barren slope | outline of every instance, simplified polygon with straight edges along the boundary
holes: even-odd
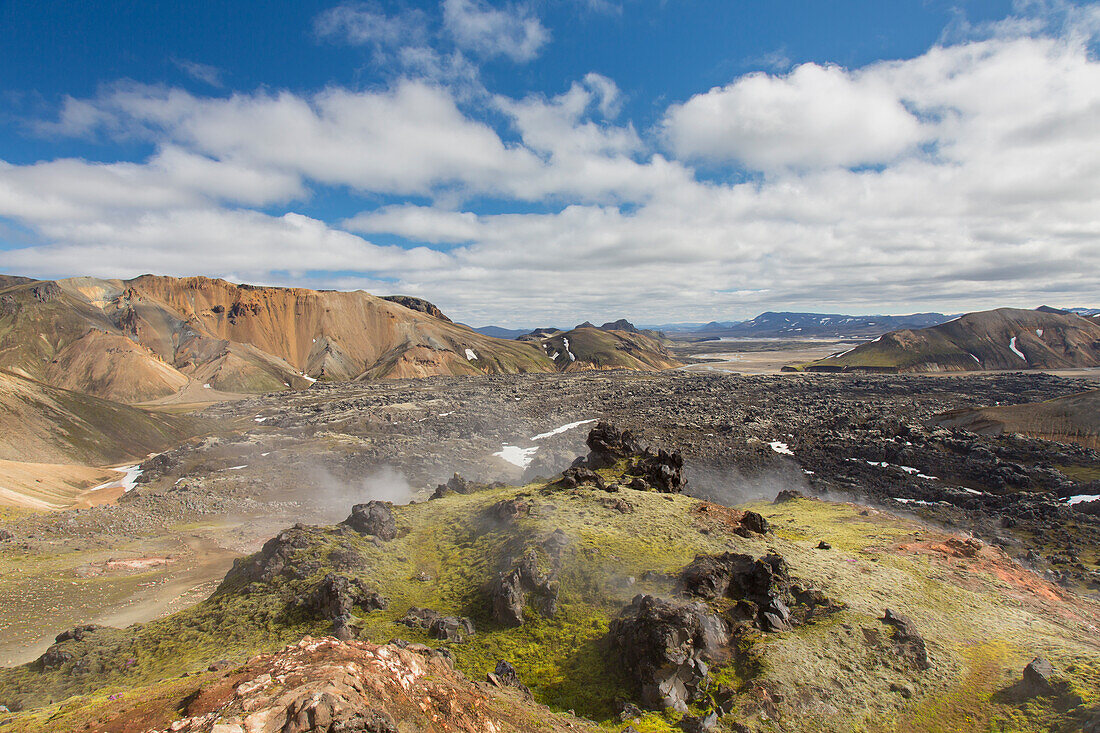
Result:
[[[924,329],[894,331],[844,353],[814,362],[805,367],[810,370],[875,369],[922,372],[1028,369],[1061,369],[1100,366],[1100,324],[1076,315],[1043,311],[1002,308],[995,310],[967,314],[950,322]]]
[[[959,428],[981,434],[1018,433],[1060,442],[1074,442],[1100,449],[1100,390],[1092,390],[1069,396],[1043,402],[954,410],[937,417],[937,424],[950,428]]]
[[[680,366],[679,362],[655,339],[642,333],[587,327],[579,327],[569,331],[555,334],[541,340],[541,347],[560,370],[572,372],[590,369],[626,369],[644,371],[654,371]]]

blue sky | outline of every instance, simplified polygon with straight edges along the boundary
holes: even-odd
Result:
[[[1058,2],[736,2],[712,0],[448,0],[438,3],[2,3],[0,14],[0,271],[44,277],[207,274],[240,281],[409,293],[430,298],[458,319],[508,325],[629,317],[645,322],[744,318],[766,309],[872,312],[955,311],[1000,305],[1088,305],[1100,287],[1100,74],[1096,56],[1100,5]]]

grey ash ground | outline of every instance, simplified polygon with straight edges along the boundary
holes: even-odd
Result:
[[[1089,381],[1026,373],[950,377],[806,375],[749,377],[668,372],[659,374],[606,373],[448,378],[355,385],[316,385],[310,390],[264,396],[211,408],[206,412],[227,424],[248,426],[240,436],[207,440],[178,449],[146,465],[145,486],[129,499],[128,506],[184,502],[193,512],[222,511],[239,496],[241,513],[255,511],[254,501],[290,501],[298,515],[337,518],[366,493],[420,496],[456,472],[474,482],[514,482],[557,474],[584,452],[585,426],[533,441],[531,437],[580,420],[606,419],[635,432],[647,444],[680,449],[693,493],[728,503],[773,496],[781,489],[797,489],[809,494],[842,494],[951,525],[1003,546],[1015,556],[1040,565],[1062,582],[1099,590],[1096,550],[1100,545],[1100,518],[1087,502],[1069,506],[1067,497],[1100,494],[1098,453],[1079,446],[1011,436],[983,436],[936,427],[936,415],[955,408],[1052,399],[1093,387]],[[505,445],[538,448],[526,471],[494,455]]]

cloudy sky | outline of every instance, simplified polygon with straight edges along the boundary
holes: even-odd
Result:
[[[561,325],[626,316],[643,323],[740,319],[768,309],[859,313],[952,312],[1004,305],[1100,306],[1100,3],[938,1],[514,0],[180,3],[0,3],[0,271],[42,277],[206,274],[245,282],[414,294],[475,325]]]

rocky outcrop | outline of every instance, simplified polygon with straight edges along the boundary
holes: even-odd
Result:
[[[387,600],[377,592],[370,589],[359,578],[351,579],[345,576],[329,573],[319,584],[309,599],[308,604],[310,609],[333,623],[333,635],[344,642],[354,637],[350,624],[355,606],[363,608],[367,612],[386,608]]]
[[[265,542],[260,551],[249,557],[237,559],[216,592],[223,593],[239,587],[243,588],[253,583],[269,583],[277,577],[284,577],[292,579],[304,579],[320,569],[320,562],[315,559],[300,561],[296,557],[297,553],[310,547],[315,539],[316,529],[299,524],[282,532]]]
[[[610,423],[601,420],[589,433],[585,441],[590,451],[585,467],[595,469],[605,468],[615,465],[618,461],[634,457],[642,452],[642,447],[631,431],[619,429]]]
[[[527,733],[534,725],[548,733],[596,733],[596,726],[574,718],[549,712],[510,687],[476,686],[452,669],[448,657],[422,645],[375,645],[357,641],[343,642],[331,638],[305,639],[274,654],[255,657],[240,670],[228,671],[207,681],[185,701],[182,718],[153,727],[136,716],[150,714],[140,706],[113,721],[112,730],[147,730],[151,733],[242,733],[254,731],[289,733],[396,733],[400,731],[429,730],[456,733]],[[125,727],[129,715],[134,717],[133,723]]]
[[[518,674],[512,664],[504,660],[498,660],[497,664],[493,672],[487,674],[487,681],[492,684],[498,687],[510,687],[520,691],[523,695],[529,699],[533,697],[529,688],[520,681]]]
[[[426,314],[442,320],[448,323],[452,322],[438,307],[425,299],[413,296],[399,295],[392,295],[390,296],[381,296],[381,299],[395,303],[411,310]]]
[[[927,670],[932,666],[928,656],[925,641],[912,620],[906,616],[895,612],[890,609],[886,609],[882,621],[893,628],[893,640],[895,649],[898,655],[907,660],[919,670]]]
[[[680,573],[679,586],[682,593],[688,596],[712,601],[725,598],[736,602],[727,615],[733,624],[746,623],[766,632],[784,631],[808,620],[816,614],[830,612],[839,608],[821,592],[792,582],[786,561],[778,554],[771,552],[759,559],[746,554],[728,552],[720,555],[699,555]]]
[[[446,616],[432,609],[416,607],[411,607],[402,618],[397,620],[398,623],[414,628],[426,629],[430,638],[460,642],[475,633],[474,625],[470,619],[465,617]]]
[[[520,558],[510,560],[491,585],[490,596],[492,618],[504,626],[518,626],[523,624],[523,610],[529,606],[546,617],[553,617],[557,611],[559,585],[555,577],[565,550],[571,541],[561,530],[556,530],[539,547],[528,547]]]
[[[683,475],[683,459],[679,451],[669,452],[663,449],[643,448],[630,430],[620,430],[608,422],[601,421],[589,433],[586,443],[590,450],[588,456],[564,472],[561,482],[568,488],[590,483],[601,489],[609,489],[604,479],[594,471],[617,466],[623,471],[622,483],[635,490],[653,490],[664,493],[680,493],[686,490],[687,483]]]
[[[342,524],[350,527],[360,534],[365,535],[372,535],[382,540],[393,540],[397,534],[396,522],[389,502],[371,501],[366,503],[353,506],[351,514]]]
[[[657,710],[670,707],[681,712],[687,712],[689,703],[704,693],[710,667],[729,640],[727,625],[702,602],[676,603],[647,595],[638,595],[611,623],[608,636],[609,646],[614,659],[639,686],[642,704]]]

